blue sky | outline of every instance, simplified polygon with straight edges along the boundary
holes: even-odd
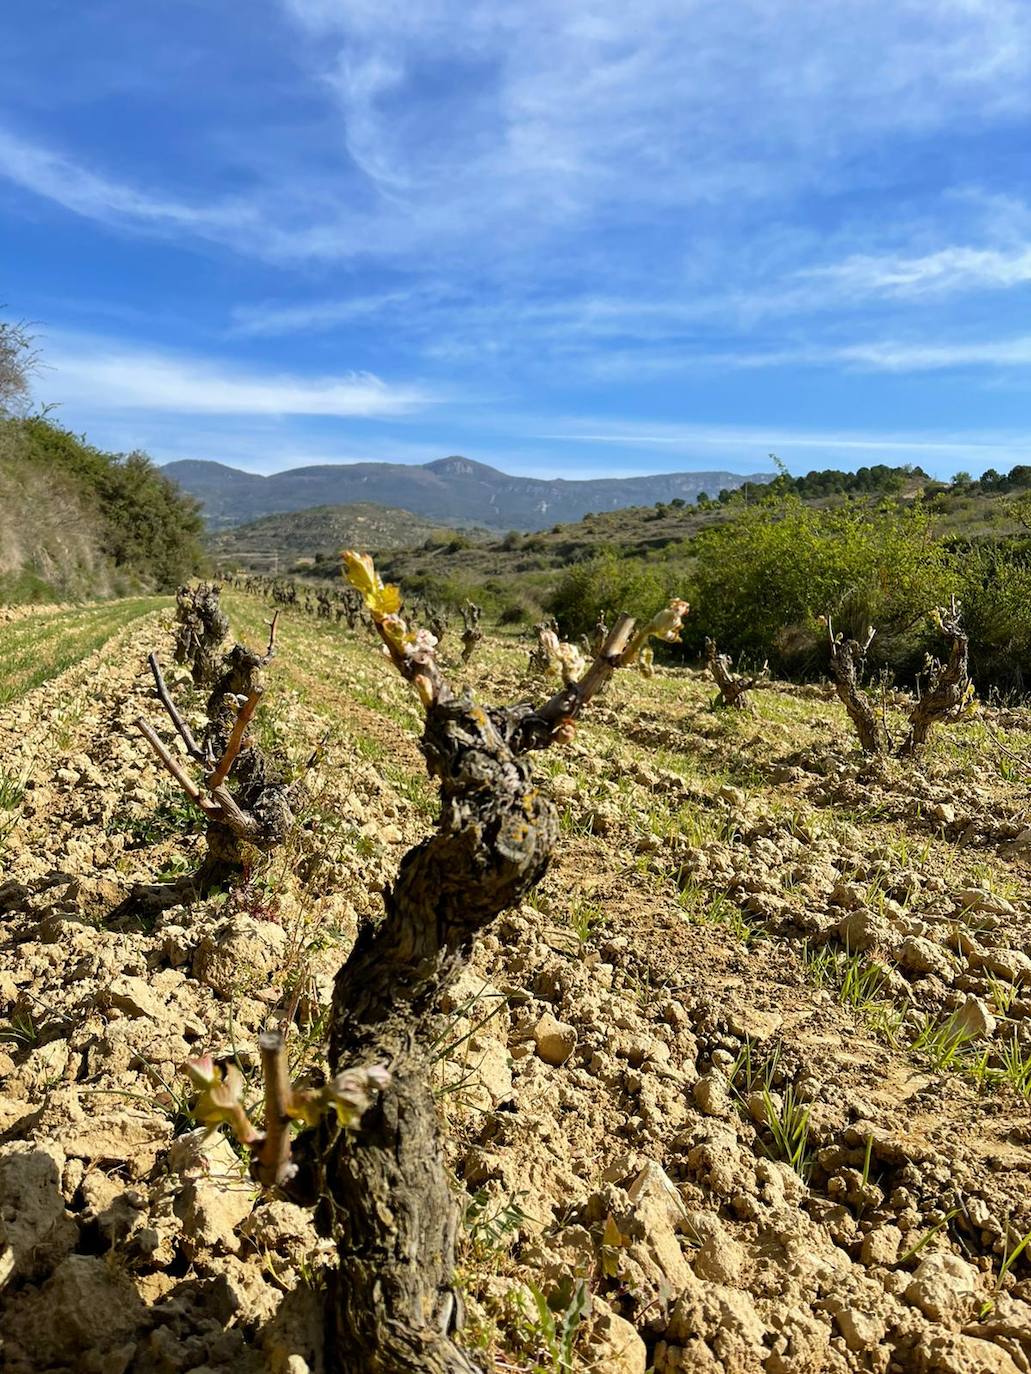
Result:
[[[36,390],[66,424],[106,447],[144,448],[160,461],[199,456],[265,472],[305,463],[372,458],[419,462],[457,451],[515,472],[571,477],[712,467],[756,472],[774,450],[794,469],[913,461],[940,475],[1031,461],[1031,2],[1020,0],[407,0],[8,1],[0,23],[0,295],[9,316],[37,321],[46,365]]]

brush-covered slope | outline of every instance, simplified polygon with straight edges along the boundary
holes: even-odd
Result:
[[[104,452],[46,419],[0,419],[0,602],[44,601],[104,596],[138,590],[167,590],[197,569],[201,558],[199,539],[201,523],[195,502],[174,485],[143,454],[117,455]]]
[[[341,549],[352,546],[380,550],[400,549],[433,540],[446,543],[451,532],[445,527],[403,510],[366,503],[355,503],[346,505],[322,506],[297,512],[270,515],[218,533],[209,539],[208,548],[218,564],[267,567],[272,563],[287,568],[300,560],[310,559],[334,563]]]

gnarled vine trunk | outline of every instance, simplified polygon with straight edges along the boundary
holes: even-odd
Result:
[[[544,874],[559,829],[555,809],[539,793],[517,751],[540,741],[522,729],[530,710],[487,711],[466,699],[431,705],[421,743],[431,774],[440,780],[442,808],[437,832],[404,856],[381,923],[362,932],[335,982],[330,1043],[331,1074],[368,1061],[386,1065],[392,1081],[357,1133],[337,1131],[323,1155],[321,1189],[341,1261],[329,1307],[327,1363],[335,1374],[465,1374],[478,1367],[449,1336],[457,1310],[451,1283],[458,1209],[446,1176],[437,1124],[428,1047],[435,1039],[439,994],[467,960],[476,936]]]

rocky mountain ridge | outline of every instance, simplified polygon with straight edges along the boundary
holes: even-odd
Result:
[[[421,465],[375,462],[308,466],[262,476],[215,462],[188,460],[166,464],[162,471],[203,503],[205,516],[211,529],[226,528],[268,515],[321,506],[370,503],[402,508],[429,519],[458,525],[481,525],[496,529],[539,530],[560,522],[580,520],[586,513],[681,499],[693,502],[702,491],[714,497],[720,489],[773,479],[774,474],[742,474],[713,470],[587,480],[545,479],[512,475],[458,455]]]

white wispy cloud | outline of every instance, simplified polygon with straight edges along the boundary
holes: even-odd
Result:
[[[916,297],[1013,288],[1031,282],[1031,245],[1022,244],[1011,248],[952,246],[921,256],[857,254],[839,263],[802,270],[797,274],[798,280],[811,282],[815,288],[810,297],[804,299],[807,306],[817,308],[821,302],[838,303],[843,299],[862,301],[872,296]]]
[[[159,225],[188,232],[229,234],[239,231],[254,220],[254,211],[241,201],[218,206],[188,204],[111,179],[79,164],[70,156],[0,129],[0,176],[39,196],[52,201],[85,218]]]
[[[233,310],[231,332],[242,337],[268,337],[331,330],[343,324],[381,320],[385,316],[406,312],[415,301],[424,307],[436,293],[430,288],[413,288],[381,292],[377,294],[293,302],[289,304],[273,301],[238,306]]]
[[[92,410],[142,410],[231,415],[272,416],[394,417],[428,406],[438,397],[415,385],[393,385],[368,372],[346,372],[330,377],[307,377],[268,371],[246,370],[218,358],[184,357],[82,336],[57,336],[46,343],[46,367],[37,387],[50,403],[88,407]]]
[[[718,424],[667,424],[596,417],[568,420],[532,433],[535,440],[579,445],[596,444],[692,454],[700,450],[727,450],[741,456],[734,466],[741,468],[743,462],[754,465],[774,451],[798,468],[803,453],[818,451],[829,463],[837,457],[853,466],[860,461],[912,463],[967,459],[985,466],[1001,462],[1017,463],[1031,452],[1031,431],[912,432],[819,429],[807,430],[796,427]]]
[[[24,189],[87,217],[144,231],[210,239],[273,260],[372,258],[424,262],[427,251],[458,264],[527,260],[552,243],[568,263],[585,265],[580,232],[611,226],[630,233],[664,218],[689,252],[721,207],[788,201],[801,190],[832,191],[846,183],[847,168],[884,139],[960,126],[975,129],[1031,111],[1031,9],[1024,0],[837,0],[832,11],[787,0],[740,0],[733,6],[685,5],[682,0],[565,0],[528,0],[516,7],[475,0],[281,0],[306,42],[282,55],[293,80],[306,83],[321,156],[308,158],[303,126],[292,149],[267,147],[261,114],[232,139],[234,196],[170,195],[153,186],[155,160],[105,168],[97,150],[68,143],[60,148],[10,132],[0,136],[0,171]]]

